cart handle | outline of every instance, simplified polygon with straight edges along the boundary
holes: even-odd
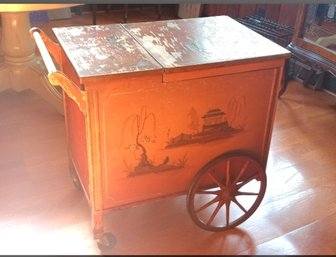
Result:
[[[60,49],[58,45],[49,39],[43,31],[38,28],[34,27],[29,30],[31,35],[35,41],[48,72],[48,79],[51,84],[55,86],[57,85],[61,87],[66,93],[70,98],[76,102],[80,110],[84,113],[86,108],[86,94],[78,88],[78,86],[61,71],[57,70],[57,69],[52,59],[46,46],[46,44],[51,48],[51,52],[53,52],[56,59],[60,60]]]

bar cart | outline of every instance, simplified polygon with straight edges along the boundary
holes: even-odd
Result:
[[[99,249],[112,248],[116,240],[112,234],[104,231],[103,220],[104,212],[118,207],[169,196],[187,194],[187,208],[193,221],[202,228],[211,231],[226,230],[241,224],[254,213],[262,201],[266,188],[266,167],[279,88],[285,60],[291,54],[286,49],[267,39],[227,16],[123,24],[114,24],[52,28],[59,43],[52,42],[39,28],[32,28],[31,31],[49,72],[48,78],[53,85],[61,86],[64,91],[64,107],[69,155],[74,183],[83,190],[91,207],[93,231]]]

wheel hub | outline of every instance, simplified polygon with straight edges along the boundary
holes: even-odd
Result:
[[[233,197],[234,198],[236,190],[233,188],[230,188],[222,190],[221,197],[220,195],[221,199],[222,200],[225,202],[232,201]]]

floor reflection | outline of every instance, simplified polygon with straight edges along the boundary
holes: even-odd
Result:
[[[203,243],[205,248],[212,249],[217,249],[216,253],[217,252],[224,254],[239,254],[240,252],[244,252],[249,255],[255,255],[256,251],[256,246],[254,241],[250,234],[244,230],[239,228],[234,228],[224,232],[219,232],[211,234]]]

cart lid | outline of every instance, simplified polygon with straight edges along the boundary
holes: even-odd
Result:
[[[125,73],[142,72],[155,71],[162,72],[162,68],[136,41],[120,24],[110,24],[108,25],[94,25],[53,28],[53,31],[77,73],[80,79],[89,77],[93,77],[107,75],[119,75]]]
[[[166,69],[171,69],[183,67],[183,70],[187,70],[188,66],[203,65],[211,65],[231,61],[235,61],[252,59],[256,59],[280,55],[289,56],[289,51],[268,39],[262,36],[231,18],[227,16],[214,16],[212,17],[196,18],[164,21],[136,23],[123,25],[152,56]]]

